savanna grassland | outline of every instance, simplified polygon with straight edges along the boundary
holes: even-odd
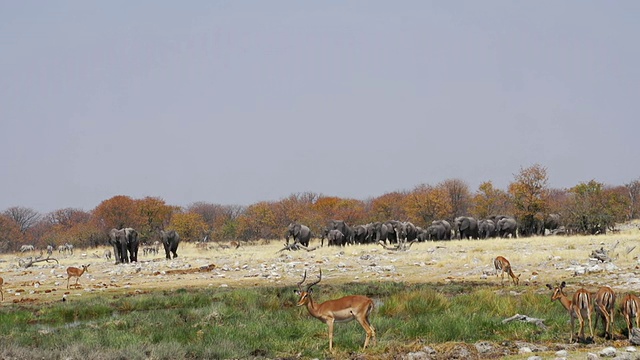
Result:
[[[53,253],[59,263],[40,262],[26,269],[18,266],[18,259],[39,254],[5,254],[0,257],[0,274],[4,279],[4,299],[0,308],[0,357],[7,359],[38,358],[74,359],[279,358],[397,358],[412,352],[423,351],[433,358],[527,358],[533,354],[517,354],[525,345],[541,356],[553,356],[556,350],[567,349],[570,357],[584,358],[584,353],[610,346],[627,347],[626,328],[621,315],[616,315],[614,340],[604,340],[600,324],[593,344],[569,344],[569,316],[559,303],[550,301],[550,292],[544,285],[566,281],[568,294],[582,287],[594,292],[602,285],[609,285],[619,294],[640,291],[639,271],[640,233],[635,224],[611,235],[451,241],[416,243],[406,252],[388,251],[377,245],[318,248],[313,251],[279,251],[284,246],[280,241],[245,244],[235,249],[214,242],[204,249],[188,243],[180,244],[178,259],[166,260],[163,253],[139,257],[140,263],[117,265],[101,256],[106,248],[77,249],[73,255]],[[350,294],[362,294],[374,299],[376,307],[370,319],[379,337],[377,344],[363,351],[364,331],[356,322],[336,325],[333,354],[328,351],[327,326],[309,315],[306,309],[295,306],[297,298],[293,291],[306,270],[310,281],[315,280],[320,268],[323,274],[322,282],[314,287],[314,299],[320,302]],[[521,274],[520,284],[514,287],[507,276],[503,285],[493,269],[493,260],[499,254],[509,259],[516,274]],[[66,267],[90,264],[88,271],[67,291]],[[524,322],[501,323],[516,313],[544,319],[545,329]],[[610,264],[589,260],[591,251],[603,248],[613,260]],[[310,246],[320,245],[315,239]]]

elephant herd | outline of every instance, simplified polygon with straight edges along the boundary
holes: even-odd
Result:
[[[376,222],[360,225],[350,226],[342,220],[331,220],[321,232],[321,247],[326,239],[329,246],[336,245],[375,243],[381,242],[388,243],[401,243],[413,241],[464,239],[484,239],[498,237],[504,238],[509,237],[516,238],[519,233],[518,221],[514,217],[502,215],[496,215],[480,220],[467,216],[456,217],[452,222],[445,220],[435,220],[426,228],[416,226],[410,222],[391,220],[384,222]],[[313,234],[309,227],[293,221],[288,227],[285,237],[288,245],[290,237],[295,242],[307,247]],[[558,215],[552,214],[550,218],[555,220],[549,223],[545,222],[541,231],[557,229],[559,222]]]
[[[111,229],[109,233],[109,242],[111,246],[113,246],[116,262],[116,264],[121,264],[138,261],[138,251],[139,245],[138,232],[132,228],[124,228],[120,229]],[[177,232],[173,230],[169,231],[157,230],[157,235],[161,240],[165,250],[166,259],[177,258],[177,251],[180,238]]]

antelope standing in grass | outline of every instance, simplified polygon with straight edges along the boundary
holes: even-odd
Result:
[[[91,265],[89,264],[87,265],[81,265],[82,269],[80,269],[76,267],[68,267],[66,271],[68,276],[67,283],[67,289],[69,289],[69,284],[70,278],[75,277],[76,277],[76,281],[75,286],[78,286],[79,278],[86,272],[88,267]]]
[[[502,275],[502,284],[504,287],[504,276],[506,272],[511,278],[513,283],[516,287],[519,283],[520,274],[516,276],[513,272],[510,263],[506,258],[502,256],[497,256],[494,261],[494,266],[496,270],[496,276]]]
[[[571,325],[570,342],[573,342],[574,324],[576,319],[578,319],[580,328],[578,336],[584,339],[584,326],[585,318],[588,320],[591,337],[593,338],[593,330],[591,318],[592,308],[591,294],[586,289],[582,288],[575,292],[571,300],[567,297],[563,290],[567,283],[563,281],[559,286],[554,287],[549,284],[546,285],[549,289],[553,291],[551,301],[559,300],[562,305],[568,312],[570,316]]]
[[[595,298],[595,304],[596,318],[594,327],[597,328],[597,324],[600,317],[603,320],[605,329],[604,337],[607,339],[613,339],[612,330],[614,319],[614,312],[616,296],[614,291],[608,286],[603,286],[597,291]]]
[[[640,298],[633,294],[627,294],[622,300],[622,313],[625,319],[628,329],[628,335],[629,339],[631,339],[634,327],[634,321],[636,329],[640,328]]]
[[[376,339],[375,329],[370,323],[368,318],[374,307],[373,300],[365,296],[357,295],[352,295],[333,300],[331,300],[318,304],[313,301],[312,296],[312,287],[321,281],[322,273],[320,269],[320,273],[318,280],[307,286],[307,290],[303,290],[301,286],[306,278],[306,270],[302,280],[297,285],[299,289],[294,292],[300,297],[296,306],[302,306],[306,305],[308,311],[314,317],[328,325],[329,335],[329,350],[332,351],[334,322],[347,322],[356,319],[366,332],[366,337],[363,348],[364,350],[368,345],[371,338],[375,345]]]

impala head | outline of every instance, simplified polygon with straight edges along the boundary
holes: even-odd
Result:
[[[564,287],[566,286],[566,282],[563,281],[559,286],[553,287],[552,285],[548,284],[546,285],[549,289],[553,291],[551,299],[551,301],[559,300],[562,296],[566,296],[563,291]]]
[[[312,292],[312,287],[320,282],[322,273],[320,268],[320,273],[318,277],[318,280],[308,285],[306,290],[302,290],[302,285],[306,278],[306,269],[303,276],[303,279],[297,283],[298,290],[293,291],[300,297],[298,301],[297,306],[301,306],[305,305],[310,301]]]

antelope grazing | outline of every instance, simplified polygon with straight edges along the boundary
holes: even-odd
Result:
[[[90,265],[90,264],[86,265],[81,265],[82,269],[80,269],[76,267],[68,267],[66,271],[68,276],[67,283],[67,289],[69,289],[69,284],[70,278],[75,277],[76,277],[76,281],[75,286],[78,286],[79,279],[84,273]]]
[[[505,272],[512,278],[513,284],[517,286],[519,283],[520,274],[516,276],[513,272],[510,263],[506,258],[502,256],[497,256],[494,261],[494,266],[496,270],[496,276],[502,275],[502,284],[504,287],[504,278]]]
[[[297,306],[306,306],[310,314],[314,317],[328,325],[329,337],[329,349],[332,353],[334,322],[346,322],[356,319],[366,332],[366,337],[363,348],[364,350],[368,345],[372,337],[374,345],[376,341],[375,329],[370,323],[368,318],[374,307],[373,300],[365,296],[357,295],[346,296],[338,299],[328,301],[318,304],[313,301],[312,296],[312,287],[321,281],[322,273],[320,269],[320,273],[318,280],[307,286],[307,290],[302,290],[302,285],[306,278],[306,270],[302,280],[297,285],[299,289],[294,291],[299,297]]]
[[[616,296],[614,291],[608,286],[603,286],[597,291],[595,298],[595,309],[596,313],[595,326],[597,329],[598,319],[602,318],[605,328],[604,338],[608,339],[613,339],[612,328],[614,321],[614,311]]]
[[[570,342],[573,342],[574,323],[577,318],[580,326],[579,337],[584,338],[584,322],[586,317],[588,320],[591,337],[593,338],[593,330],[591,318],[592,308],[591,296],[589,292],[583,288],[579,289],[573,296],[572,300],[569,299],[563,291],[567,283],[563,281],[560,286],[553,287],[549,284],[546,285],[549,289],[553,291],[551,301],[559,300],[562,305],[569,313],[571,321],[571,325]]]
[[[628,330],[628,335],[629,339],[631,339],[634,327],[633,320],[635,320],[635,329],[640,328],[640,313],[639,315],[640,307],[640,298],[633,294],[627,294],[622,300],[622,313],[624,317],[627,324]]]

